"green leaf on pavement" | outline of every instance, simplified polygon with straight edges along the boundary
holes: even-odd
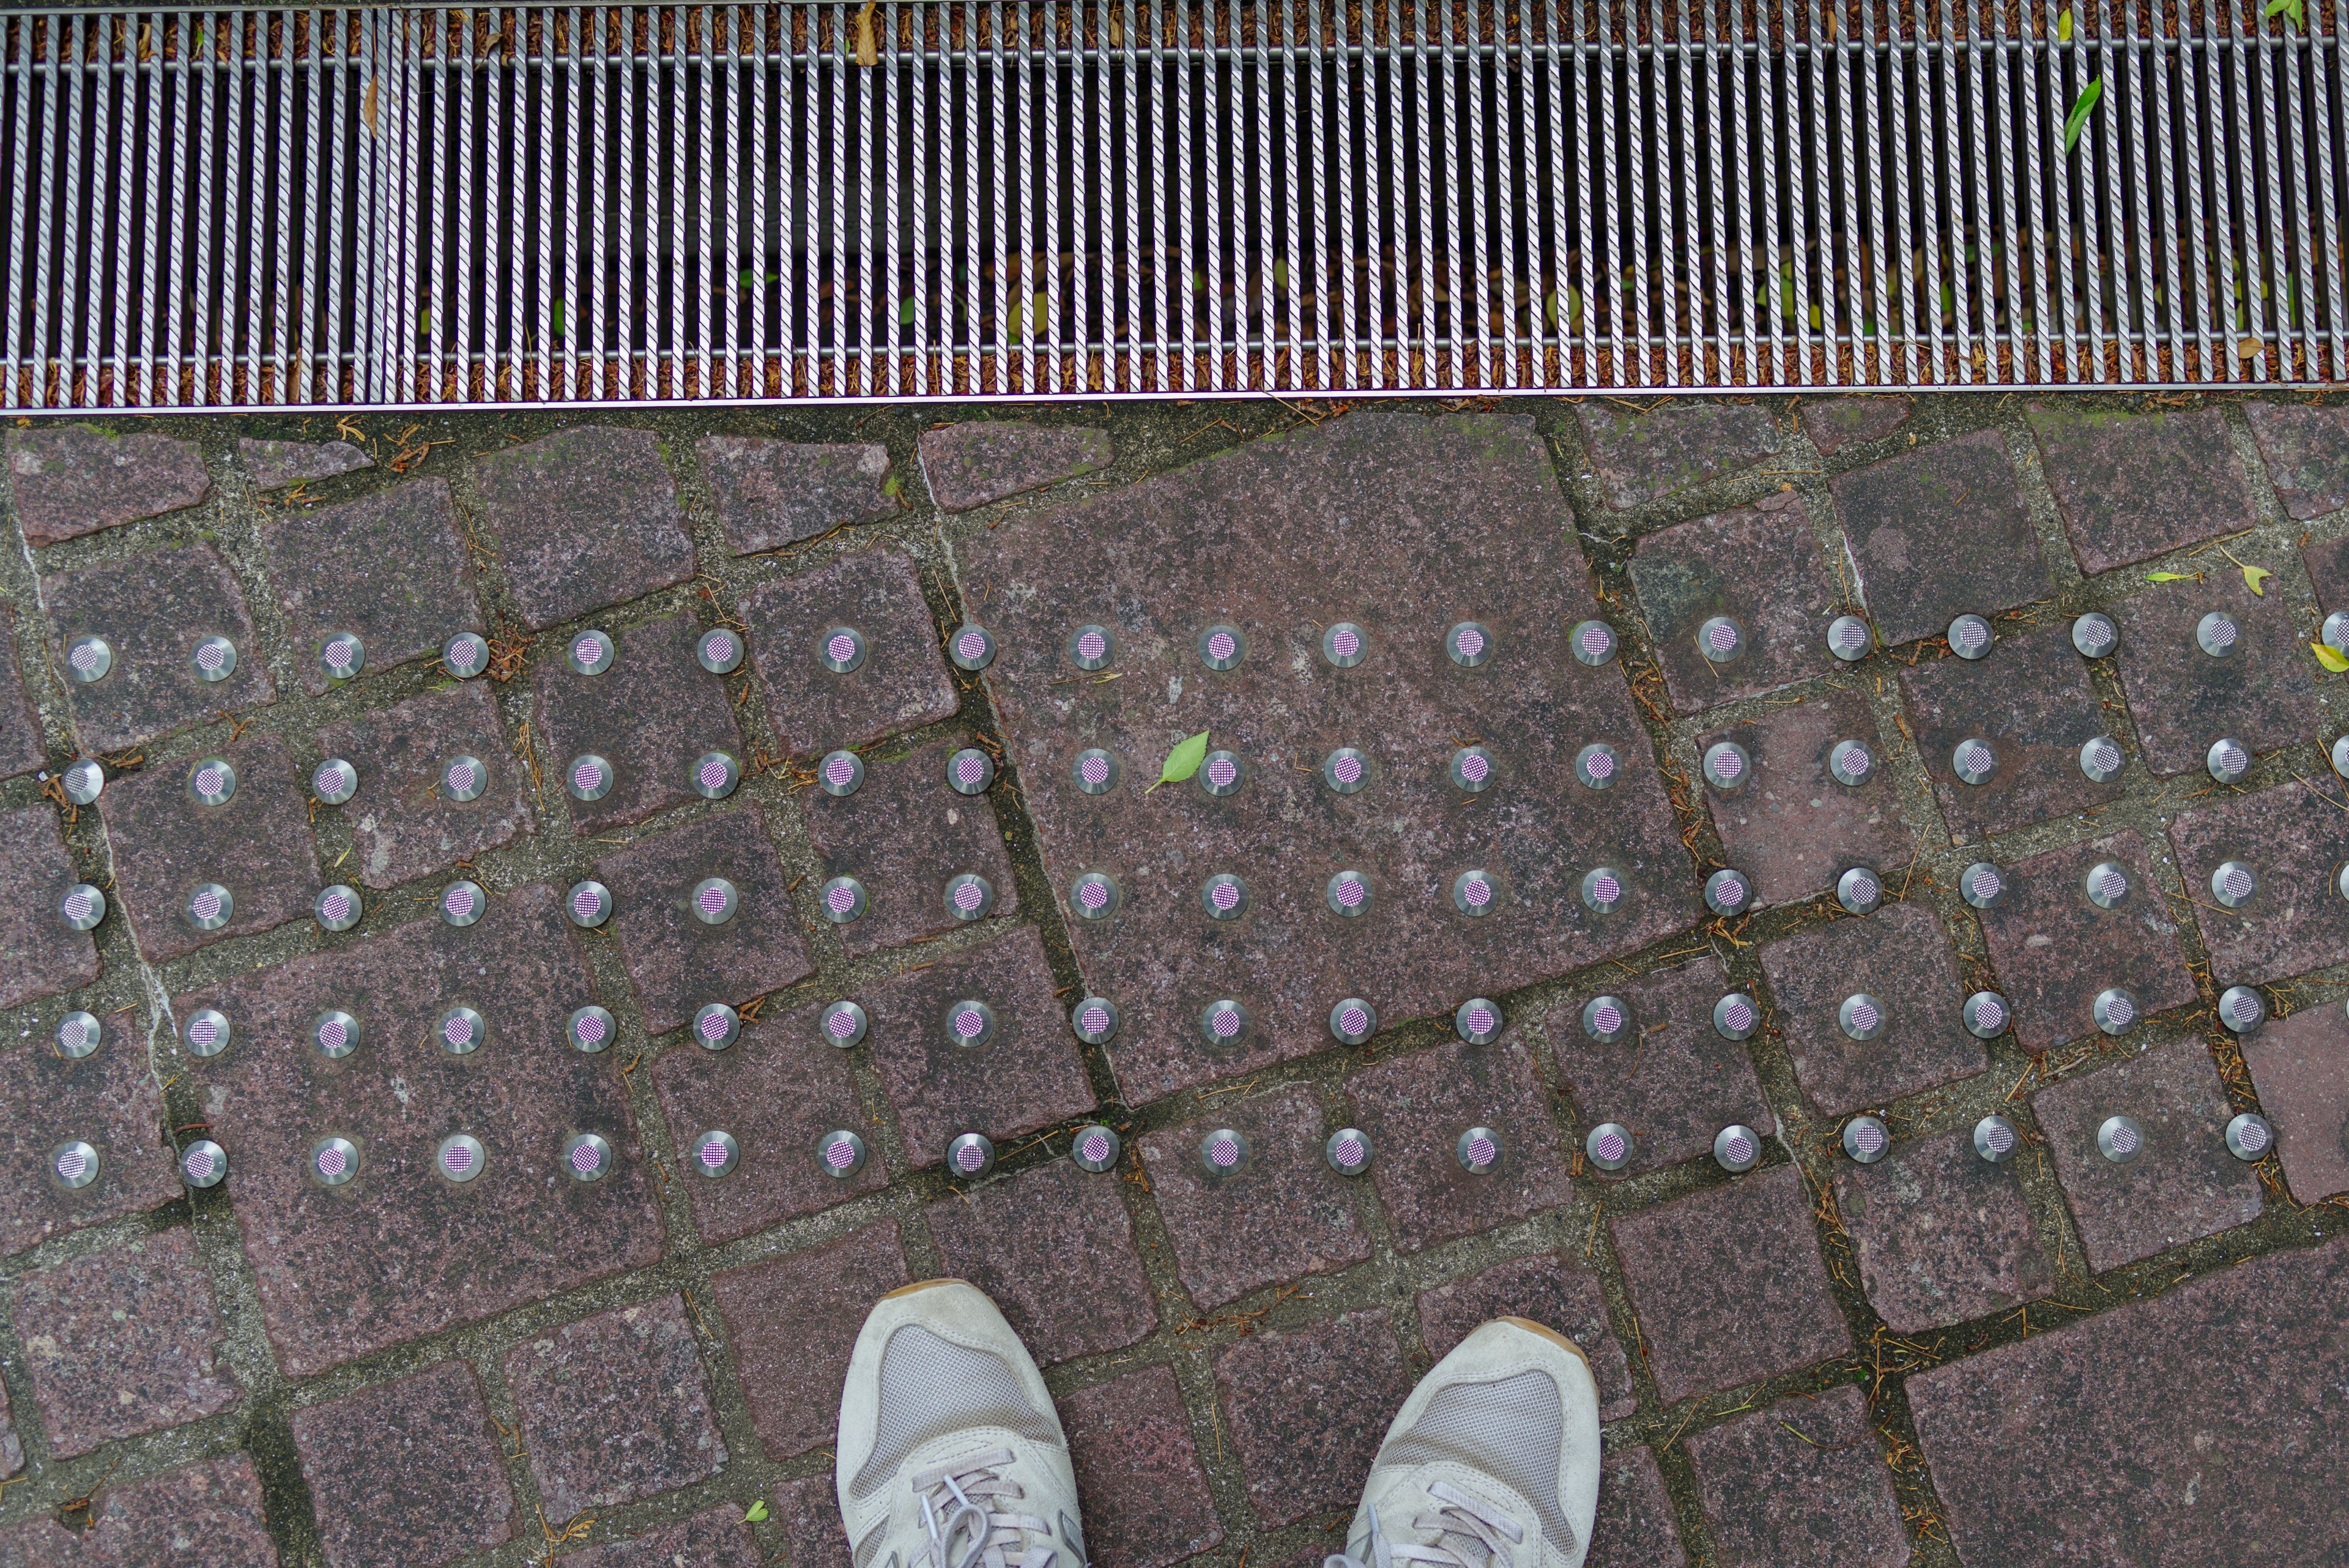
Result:
[[[2309,645],[2321,665],[2331,673],[2349,673],[2349,657],[2325,644],[2313,642]]]
[[[1160,779],[1150,787],[1154,790],[1161,784],[1186,782],[1196,774],[1206,753],[1209,737],[1208,732],[1200,732],[1181,742],[1169,753],[1164,763]]]

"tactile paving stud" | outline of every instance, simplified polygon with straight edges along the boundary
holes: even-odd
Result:
[[[1595,742],[1583,747],[1576,755],[1577,778],[1587,787],[1600,790],[1610,788],[1620,775],[1622,760],[1614,747],[1603,742]]]
[[[1505,1149],[1504,1138],[1498,1131],[1488,1127],[1477,1126],[1462,1132],[1454,1143],[1455,1158],[1465,1172],[1480,1175],[1490,1172],[1501,1162]]]
[[[460,1185],[467,1184],[478,1178],[485,1168],[487,1152],[479,1139],[468,1134],[453,1134],[442,1139],[435,1151],[434,1164],[439,1174],[446,1180]]]
[[[1742,1173],[1754,1168],[1760,1160],[1763,1150],[1760,1136],[1752,1128],[1742,1124],[1732,1124],[1718,1131],[1713,1146],[1713,1158],[1721,1168],[1733,1173]]]
[[[491,651],[485,639],[476,633],[461,632],[448,639],[442,651],[442,664],[450,675],[461,680],[477,677],[486,671],[490,663]]]
[[[1869,624],[1861,618],[1847,614],[1836,617],[1826,628],[1826,639],[1828,651],[1840,661],[1851,662],[1865,657],[1872,648],[1873,633]]]
[[[1743,873],[1733,868],[1723,868],[1710,875],[1703,887],[1703,898],[1708,907],[1717,914],[1733,915],[1744,909],[1752,898],[1752,887]]]
[[[698,1044],[708,1050],[715,1051],[727,1049],[739,1038],[741,1025],[739,1012],[730,1003],[706,1003],[697,1010],[692,1020],[692,1035]]]
[[[1071,1031],[1085,1044],[1097,1045],[1105,1044],[1117,1036],[1123,1018],[1114,1002],[1104,997],[1090,995],[1081,999],[1071,1012]]]
[[[1992,628],[1983,617],[1969,613],[1954,618],[1948,628],[1947,638],[1952,651],[1960,657],[1971,660],[1986,657],[1993,643]]]
[[[76,639],[68,646],[66,656],[67,673],[77,683],[92,683],[104,678],[113,668],[114,654],[109,642],[102,636],[86,635]]]
[[[589,629],[576,634],[570,639],[566,649],[566,662],[572,672],[590,676],[600,675],[610,668],[616,654],[615,645],[609,635],[599,629]]]
[[[190,771],[188,786],[191,795],[202,805],[215,807],[225,805],[234,794],[237,785],[237,774],[233,764],[225,759],[215,756],[200,759]]]
[[[1237,1000],[1226,998],[1215,1001],[1203,1009],[1198,1023],[1199,1034],[1208,1044],[1226,1047],[1238,1042],[1247,1031],[1249,1018],[1245,1006]]]
[[[314,770],[311,781],[312,793],[321,804],[339,806],[352,798],[357,789],[358,774],[355,765],[343,758],[330,758],[321,762]]]
[[[1368,756],[1356,747],[1341,747],[1332,751],[1325,757],[1320,771],[1323,781],[1332,791],[1340,794],[1352,794],[1366,787],[1370,781],[1370,767]]]
[[[330,681],[346,681],[355,678],[364,667],[365,652],[363,640],[357,634],[346,631],[335,631],[327,634],[321,642],[318,657],[321,668]]]
[[[312,1043],[320,1054],[330,1059],[347,1057],[358,1048],[362,1041],[363,1026],[354,1015],[341,1009],[327,1009],[317,1014],[312,1021],[309,1033]]]
[[[731,919],[739,908],[740,895],[735,886],[728,878],[713,877],[701,880],[690,889],[688,900],[689,909],[697,919],[707,925],[721,925]]]
[[[1070,637],[1067,647],[1068,657],[1079,669],[1090,671],[1102,670],[1110,664],[1114,655],[1114,639],[1107,628],[1097,624],[1080,626]]]
[[[971,797],[983,794],[991,786],[996,775],[995,763],[988,752],[978,747],[966,747],[950,753],[946,764],[946,779],[951,790],[959,794]]]
[[[2255,1113],[2244,1112],[2232,1116],[2224,1129],[2224,1144],[2230,1155],[2241,1161],[2255,1162],[2264,1158],[2274,1147],[2273,1128],[2267,1120]]]
[[[1504,1027],[1505,1020],[1500,1005],[1487,998],[1480,996],[1466,1000],[1455,1010],[1453,1020],[1455,1033],[1462,1041],[1474,1044],[1487,1044],[1496,1038]]]
[[[1370,1169],[1372,1157],[1372,1145],[1369,1135],[1358,1127],[1347,1127],[1337,1130],[1326,1140],[1324,1148],[1325,1161],[1333,1171],[1343,1177],[1356,1177],[1365,1174]]]
[[[1975,786],[1985,783],[1996,773],[1997,758],[1989,742],[1978,737],[1966,737],[1952,749],[1951,767],[1952,772],[1962,784]]]
[[[1989,862],[1976,862],[1969,865],[1960,873],[1959,885],[1961,897],[1968,905],[1978,909],[1993,908],[2002,900],[2008,889],[2008,883],[2000,868]]]
[[[976,672],[986,670],[996,657],[997,648],[991,633],[977,624],[966,622],[948,639],[948,654],[954,665],[967,672]]]
[[[730,628],[714,628],[704,632],[697,644],[697,660],[704,670],[714,674],[726,675],[739,668],[745,655],[746,646],[741,635]]]
[[[1837,881],[1836,894],[1838,904],[1849,913],[1862,915],[1871,912],[1881,904],[1883,894],[1881,880],[1868,867],[1855,867],[1843,871]]]
[[[1212,1179],[1230,1176],[1246,1168],[1252,1152],[1248,1140],[1238,1131],[1229,1128],[1216,1128],[1202,1138],[1197,1150],[1198,1166],[1201,1173]]]
[[[827,1043],[841,1050],[852,1048],[865,1039],[869,1027],[869,1017],[864,1009],[854,1001],[839,1001],[827,1005],[820,1014],[819,1026],[820,1036]]]
[[[2349,863],[2344,863],[2336,875],[2335,883],[2336,890],[2344,900],[2349,900]]]
[[[2124,988],[2113,987],[2100,992],[2092,1002],[2092,1017],[2101,1031],[2113,1036],[2123,1033],[2138,1021],[2139,1006],[2132,993]]]
[[[2116,740],[2108,735],[2097,735],[2084,742],[2077,754],[2078,764],[2084,775],[2093,782],[2105,784],[2118,776],[2125,763],[2125,755]]]
[[[1889,1128],[1881,1119],[1872,1115],[1861,1115],[1851,1119],[1844,1127],[1841,1141],[1846,1153],[1857,1163],[1870,1164],[1881,1159],[1889,1149],[1890,1138]]]
[[[60,786],[67,800],[75,805],[92,805],[103,792],[106,777],[102,764],[94,759],[77,760],[64,769],[60,780]]]
[[[2099,1127],[2096,1137],[2098,1150],[2107,1161],[2116,1164],[2127,1163],[2137,1158],[2144,1147],[2144,1133],[2141,1125],[2134,1117],[2118,1115],[2106,1118]]]
[[[191,670],[200,680],[210,683],[225,680],[235,671],[238,661],[238,654],[233,643],[224,637],[214,635],[200,639],[191,655]]]
[[[1601,1170],[1611,1171],[1619,1170],[1629,1164],[1633,1155],[1633,1140],[1630,1130],[1619,1124],[1608,1121],[1592,1127],[1586,1137],[1584,1152],[1588,1162]]]
[[[1619,641],[1611,627],[1603,621],[1588,619],[1577,623],[1570,630],[1568,637],[1569,648],[1578,662],[1588,667],[1601,667],[1613,660],[1619,650]]]
[[[1200,634],[1196,645],[1200,660],[1211,670],[1226,671],[1237,666],[1245,657],[1246,646],[1244,636],[1237,627],[1225,623],[1212,626]]]
[[[208,1138],[201,1138],[189,1144],[181,1153],[179,1163],[182,1182],[191,1188],[207,1189],[219,1185],[228,1174],[229,1162],[226,1151],[219,1143]]]
[[[1248,891],[1244,880],[1230,873],[1218,873],[1208,877],[1202,887],[1200,896],[1201,906],[1210,918],[1219,920],[1236,919],[1247,911],[1249,905]]]
[[[820,758],[816,767],[817,782],[825,794],[837,797],[843,797],[854,794],[864,780],[865,769],[861,758],[850,750],[835,750]]]
[[[997,1026],[996,1016],[988,1003],[975,997],[955,1001],[947,1010],[943,1023],[944,1036],[948,1044],[959,1048],[977,1049],[992,1041]]]
[[[1245,764],[1237,754],[1228,750],[1218,749],[1206,753],[1194,776],[1204,792],[1214,797],[1226,797],[1237,792],[1245,781]]]
[[[1716,1033],[1725,1039],[1741,1042],[1751,1038],[1760,1030],[1762,1019],[1759,1004],[1751,994],[1741,992],[1731,992],[1717,999],[1712,1012],[1712,1021]]]
[[[76,1139],[64,1142],[50,1152],[50,1169],[60,1185],[70,1189],[85,1188],[97,1180],[100,1171],[100,1158],[98,1149],[87,1141]]]
[[[1750,758],[1743,747],[1732,742],[1720,742],[1707,749],[1701,760],[1701,769],[1707,783],[1716,789],[1727,793],[1742,788],[1752,772]]]
[[[77,882],[67,888],[60,900],[59,909],[62,921],[68,929],[78,932],[91,930],[104,919],[107,910],[107,900],[103,891],[92,884]]]
[[[1079,753],[1073,762],[1071,771],[1073,779],[1081,792],[1089,794],[1102,794],[1114,787],[1123,770],[1112,753],[1099,748],[1089,748]]]
[[[740,1156],[739,1145],[731,1134],[723,1130],[712,1129],[698,1134],[689,1145],[691,1168],[706,1179],[715,1179],[731,1173],[738,1166]]]
[[[480,920],[486,909],[488,899],[485,892],[478,883],[468,879],[460,879],[446,885],[440,897],[439,907],[443,922],[454,927],[469,927]]]
[[[190,923],[201,931],[217,929],[231,922],[234,914],[234,899],[230,888],[216,883],[205,883],[192,889],[186,904],[186,915]],[[320,921],[325,924],[323,908]]]
[[[1361,663],[1368,652],[1368,634],[1356,623],[1340,620],[1326,628],[1321,639],[1321,649],[1325,660],[1336,669],[1350,669]]]
[[[436,1020],[435,1032],[444,1050],[450,1054],[466,1055],[479,1051],[487,1042],[486,1022],[482,1014],[470,1005],[459,1004],[445,1009]]]
[[[965,872],[950,878],[944,889],[943,898],[945,909],[951,919],[970,922],[986,918],[993,909],[997,897],[991,883],[986,877]]]
[[[460,754],[443,763],[440,777],[440,792],[447,800],[458,803],[467,803],[480,798],[488,788],[489,775],[487,767],[480,759],[469,754]]]
[[[2114,652],[2118,641],[2117,628],[2109,617],[2098,612],[2089,612],[2075,618],[2069,635],[2075,650],[2085,657],[2092,659],[2101,658]]]
[[[846,1179],[863,1170],[868,1157],[865,1142],[852,1129],[838,1129],[823,1135],[818,1139],[815,1151],[819,1168],[835,1179]],[[988,1163],[991,1164],[991,1148]]]
[[[579,1133],[567,1137],[563,1147],[563,1161],[573,1179],[585,1182],[597,1180],[608,1172],[614,1162],[613,1151],[607,1140],[595,1133]]]
[[[2013,1156],[2021,1143],[2020,1134],[2012,1122],[2001,1115],[1986,1115],[1977,1122],[1972,1132],[1972,1145],[1979,1157],[1992,1163],[2002,1163]]]
[[[613,1015],[600,1005],[589,1004],[574,1010],[566,1021],[566,1036],[575,1049],[587,1054],[597,1054],[607,1048],[616,1037],[616,1023]]]
[[[364,916],[364,904],[358,890],[347,884],[335,884],[322,889],[314,902],[314,915],[319,927],[330,932],[342,932],[357,925]]]
[[[1969,1033],[1982,1039],[1992,1039],[2004,1033],[2012,1023],[2012,1010],[2004,997],[1995,992],[1982,991],[1972,993],[1962,1005],[1961,1019]]]
[[[2213,898],[2225,909],[2238,909],[2251,900],[2257,889],[2257,877],[2251,867],[2240,861],[2230,859],[2220,863],[2211,873],[2209,884]]]
[[[820,908],[826,919],[835,924],[852,923],[866,912],[869,902],[866,890],[859,880],[853,877],[842,876],[826,880],[819,890]]]
[[[2234,653],[2240,642],[2240,628],[2232,618],[2223,611],[2212,611],[2203,616],[2196,627],[2196,643],[2205,654],[2214,658],[2228,658]]]
[[[950,1141],[947,1151],[946,1163],[950,1175],[966,1179],[974,1179],[984,1176],[993,1169],[996,1158],[995,1146],[984,1134],[968,1132],[957,1136]]]
[[[1861,1042],[1872,1041],[1881,1037],[1889,1024],[1889,1009],[1880,998],[1866,992],[1858,992],[1847,997],[1837,1009],[1837,1024],[1847,1038]]]
[[[1449,763],[1448,774],[1454,787],[1471,794],[1483,792],[1495,781],[1496,766],[1493,754],[1482,745],[1458,748]]]
[[[230,1020],[220,1011],[209,1007],[197,1010],[190,1015],[181,1032],[182,1042],[191,1054],[203,1058],[217,1056],[227,1049],[233,1039],[233,1029]]]
[[[2320,640],[2326,646],[2333,649],[2337,651],[2349,650],[2349,611],[2335,611],[2326,617],[2320,629]]]
[[[1593,1041],[1601,1044],[1615,1044],[1628,1037],[1633,1029],[1630,1006],[1621,999],[1612,995],[1600,995],[1588,1000],[1580,1012],[1580,1024],[1585,1034]]]
[[[1621,908],[1628,896],[1628,890],[1619,875],[1614,868],[1601,866],[1586,873],[1579,885],[1578,893],[1586,908],[1597,914],[1609,914]]]
[[[1481,869],[1471,869],[1460,873],[1454,879],[1452,889],[1452,898],[1457,911],[1471,917],[1481,917],[1490,912],[1498,900],[1498,886],[1488,873]]]
[[[1445,635],[1446,652],[1455,664],[1466,668],[1481,667],[1492,659],[1494,651],[1494,639],[1488,628],[1477,621],[1464,621],[1452,627]]]
[[[1103,873],[1092,872],[1081,875],[1072,885],[1070,898],[1071,909],[1078,917],[1092,921],[1105,920],[1116,913],[1123,898],[1114,881]]]
[[[694,760],[688,781],[695,794],[706,799],[721,799],[730,795],[739,785],[742,774],[740,760],[722,751],[710,751]]]
[[[609,793],[616,781],[616,772],[611,763],[597,754],[584,753],[573,760],[565,773],[565,788],[574,798],[583,802],[596,802]]]
[[[2251,988],[2239,985],[2227,988],[2217,1000],[2217,1012],[2220,1022],[2230,1032],[2239,1035],[2253,1033],[2266,1021],[2268,1012],[2264,999],[2259,992]]]
[[[600,927],[609,919],[613,909],[613,899],[609,888],[597,880],[590,878],[575,882],[565,895],[565,908],[568,917],[575,926],[590,929]]]
[[[60,1020],[54,1035],[55,1044],[60,1055],[67,1059],[83,1059],[95,1053],[102,1042],[103,1031],[100,1022],[95,1015],[86,1011],[76,1010],[67,1012]]]
[[[1827,760],[1828,773],[1837,782],[1847,786],[1857,786],[1867,783],[1874,774],[1874,760],[1870,749],[1863,742],[1854,739],[1837,742],[1830,750]]]
[[[310,1152],[309,1166],[313,1179],[322,1185],[331,1187],[345,1185],[355,1178],[359,1168],[359,1150],[350,1139],[334,1136],[316,1140]]]
[[[1745,651],[1746,640],[1743,628],[1733,618],[1713,617],[1703,621],[1696,629],[1695,641],[1701,655],[1710,662],[1717,664],[1732,661]]]
[[[1070,1158],[1079,1168],[1093,1173],[1104,1173],[1114,1168],[1122,1154],[1123,1141],[1114,1130],[1100,1124],[1091,1124],[1078,1129],[1071,1145]]]
[[[2085,875],[2084,889],[2087,898],[2098,908],[2107,909],[2116,907],[2127,899],[2130,891],[2129,877],[2126,869],[2115,862],[2104,861],[2093,865]]]
[[[1330,1014],[1329,1025],[1332,1037],[1348,1045],[1359,1045],[1365,1043],[1377,1029],[1377,1012],[1367,1000],[1358,997],[1347,997],[1334,1005]]]
[[[850,628],[835,627],[824,632],[819,641],[817,657],[823,667],[833,673],[843,674],[854,672],[864,664],[867,652],[865,640],[861,633]]]
[[[1357,870],[1346,869],[1332,875],[1325,888],[1325,901],[1331,911],[1342,917],[1357,918],[1369,912],[1372,900],[1372,887],[1366,875]]]
[[[2252,759],[2248,744],[2234,737],[2221,737],[2211,745],[2206,755],[2207,771],[2213,779],[2223,784],[2232,784],[2249,770]]]

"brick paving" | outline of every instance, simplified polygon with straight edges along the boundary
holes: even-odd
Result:
[[[0,1092],[15,1108],[0,1156],[0,1563],[167,1562],[190,1539],[221,1564],[846,1568],[828,1452],[847,1349],[874,1295],[945,1272],[980,1282],[1030,1339],[1060,1400],[1101,1568],[1318,1563],[1411,1379],[1487,1316],[1531,1316],[1591,1355],[1609,1443],[1592,1565],[1916,1563],[2329,1562],[2344,1533],[2341,1199],[2349,1197],[2349,808],[2327,752],[2349,717],[2307,645],[2349,597],[2349,408],[2309,403],[1917,399],[1364,407],[1058,410],[439,421],[421,472],[395,472],[384,421],[180,421],[10,429],[0,581]],[[96,752],[109,776],[96,803],[69,810],[47,769]],[[2238,1040],[2212,1011],[2223,986],[2255,986],[2271,1018]],[[454,681],[438,657],[457,630],[491,639],[486,678]],[[1153,790],[1174,742],[1206,730],[1219,761]],[[174,1161],[201,1138],[226,1149],[226,1180],[188,1188]],[[1843,612],[1875,623],[1866,658],[1834,659],[1824,627]],[[367,642],[357,679],[329,681],[318,649],[336,629]],[[334,932],[312,910],[330,882],[362,889],[361,920]],[[106,919],[75,933],[57,905],[73,881],[106,890]],[[1125,1144],[1104,1174],[1066,1158],[1094,1119]],[[2069,628],[2092,608],[2120,628],[2110,658],[2081,658]],[[1361,1180],[1331,1168],[1323,1143],[1350,1126],[1373,1149]],[[1958,612],[1990,620],[1989,657],[1959,659],[1943,639]],[[67,648],[95,632],[115,653],[104,678],[71,680]],[[975,746],[995,765],[978,795],[947,785],[947,757]],[[459,876],[488,893],[477,923],[450,924],[440,895]],[[1882,907],[1839,908],[1837,877],[1857,866],[1881,880]],[[326,756],[358,767],[348,802],[310,797]],[[1997,757],[1986,784],[1959,782],[1951,753],[1971,737]],[[2274,1149],[2238,1159],[2225,1128],[2260,1112]],[[833,748],[859,753],[853,794],[815,787]],[[992,1140],[987,1175],[944,1163],[961,1132]],[[1699,890],[1729,866],[1751,892],[1717,915]],[[589,629],[618,650],[602,675],[565,660]],[[452,799],[441,765],[480,760],[489,789]],[[210,757],[238,775],[220,806],[190,788]],[[231,677],[200,680],[196,641],[234,643]],[[991,634],[993,661],[948,659],[965,621]],[[1729,1125],[1754,1130],[1749,1170],[1713,1158]],[[2251,754],[2230,784],[2205,769],[2222,735]],[[2125,764],[2099,784],[2078,753],[2101,734]],[[709,791],[688,770],[714,750],[742,776]],[[696,655],[714,629],[749,656],[713,672]],[[845,1130],[864,1150],[833,1175],[817,1145]],[[613,787],[579,799],[579,756],[605,758]],[[1498,1019],[1464,1040],[1454,1010],[1475,996]],[[1723,742],[1745,760],[1727,788],[1702,763]],[[195,918],[206,883],[231,889],[226,923]],[[1827,764],[1839,741],[1868,748],[1857,783]],[[1618,1169],[1590,1137],[1601,1122],[1630,1134]]]

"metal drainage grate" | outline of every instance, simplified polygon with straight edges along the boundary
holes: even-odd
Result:
[[[2313,384],[2344,378],[2345,111],[2336,0],[2299,0],[2302,23],[2249,0],[2004,5],[1593,6],[1578,0],[1235,0],[1083,3],[57,13],[7,16],[0,161],[18,173],[8,197],[5,407],[93,409],[1502,390]]]

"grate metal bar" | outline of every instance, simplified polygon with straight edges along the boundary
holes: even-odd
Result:
[[[22,410],[940,398],[1700,389],[2319,386],[2349,379],[2349,128],[2337,0],[2307,0],[2304,29],[2254,0],[2074,0],[2068,37],[2046,11],[1987,0],[827,0],[807,5],[16,12],[0,18],[0,144],[19,177],[6,202],[0,406]],[[2067,151],[2067,118],[2094,83],[2100,97]]]

